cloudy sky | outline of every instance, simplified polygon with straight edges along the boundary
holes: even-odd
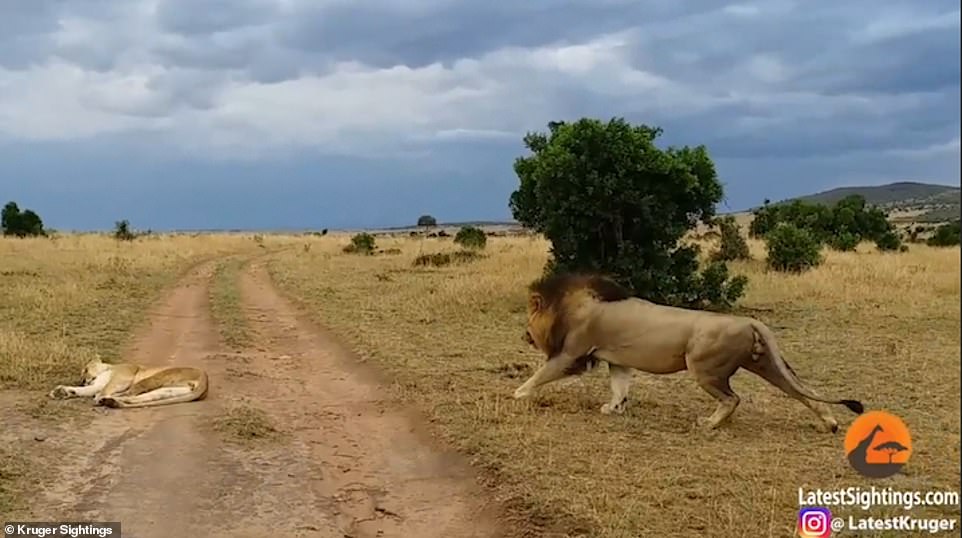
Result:
[[[742,3],[701,0],[527,0],[520,3],[442,0],[0,0],[0,197],[39,211],[48,226],[63,229],[103,229],[126,217],[135,228],[343,228],[413,224],[419,214],[430,213],[442,221],[509,218],[508,197],[519,181],[511,169],[525,131],[544,130],[550,120],[616,116],[663,127],[662,145],[706,144],[726,186],[725,211],[838,186],[912,180],[959,185],[960,151],[960,15],[958,1],[770,0]]]

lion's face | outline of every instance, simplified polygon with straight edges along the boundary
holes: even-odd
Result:
[[[85,386],[91,382],[101,373],[105,370],[106,366],[97,358],[89,361],[84,367],[81,374],[81,386]]]
[[[542,298],[539,294],[533,293],[529,296],[527,312],[528,312],[528,320],[525,333],[522,338],[526,343],[544,352],[552,321],[551,312],[544,308],[544,304]]]

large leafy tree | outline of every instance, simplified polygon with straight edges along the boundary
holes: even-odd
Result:
[[[679,243],[685,233],[701,222],[710,224],[724,192],[713,163],[704,146],[661,149],[654,144],[662,129],[645,125],[632,125],[618,117],[607,122],[585,118],[572,123],[550,122],[548,133],[527,133],[523,142],[533,154],[517,158],[514,167],[521,184],[511,196],[509,204],[516,221],[545,235],[552,245],[547,272],[598,271],[611,275],[639,295],[658,302],[695,307],[729,306],[743,293],[747,278],[740,276],[729,280],[725,263],[713,263],[700,274],[696,247]]]

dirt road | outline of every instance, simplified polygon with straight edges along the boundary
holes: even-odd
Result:
[[[467,465],[458,456],[435,445],[421,429],[417,415],[392,405],[373,374],[319,330],[306,321],[274,290],[264,269],[255,260],[242,275],[239,288],[256,344],[241,353],[223,353],[209,313],[208,296],[213,264],[203,265],[188,275],[155,311],[150,324],[135,338],[126,358],[149,365],[176,364],[200,366],[208,370],[211,390],[205,401],[142,409],[103,409],[85,432],[51,431],[49,443],[64,456],[59,481],[36,500],[34,514],[48,520],[122,521],[124,537],[145,538],[177,536],[216,537],[310,536],[315,537],[500,537],[495,508],[486,505]],[[228,408],[241,403],[264,412],[281,435],[260,444],[228,443],[212,425]]]

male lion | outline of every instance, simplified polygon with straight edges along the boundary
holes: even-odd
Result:
[[[805,405],[819,416],[827,430],[837,432],[838,424],[827,408],[810,400],[844,405],[858,415],[864,410],[860,401],[825,399],[803,385],[780,354],[774,335],[766,325],[752,318],[661,305],[635,297],[612,279],[592,274],[564,274],[544,278],[532,284],[529,290],[527,331],[522,339],[547,355],[547,362],[514,392],[515,399],[529,397],[537,387],[568,376],[581,374],[601,361],[608,362],[612,397],[600,410],[604,414],[624,412],[633,369],[664,375],[688,369],[699,385],[720,403],[710,418],[697,420],[712,430],[731,416],[741,400],[730,388],[729,378],[741,367],[761,377]]]
[[[93,396],[95,404],[116,408],[127,408],[163,405],[201,400],[206,397],[208,389],[208,377],[205,371],[197,368],[171,366],[146,368],[136,364],[129,363],[107,364],[98,357],[89,361],[83,368],[80,386],[69,386],[59,385],[49,393],[50,397],[56,399]]]

